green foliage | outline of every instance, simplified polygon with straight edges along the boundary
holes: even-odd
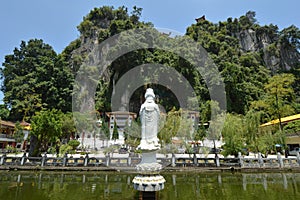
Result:
[[[108,122],[107,122],[103,119],[102,119],[101,134],[100,136],[103,138],[108,139],[110,139],[110,131],[108,126]]]
[[[4,120],[8,118],[9,116],[9,111],[6,106],[2,104],[1,106],[0,104],[0,119],[4,119]]]
[[[110,139],[115,140],[119,139],[119,135],[118,128],[116,121],[114,121],[114,125],[113,129],[112,138]]]
[[[160,68],[155,69],[153,74],[148,75],[143,86],[135,91],[130,101],[133,112],[138,112],[145,88],[150,86],[158,91],[159,98],[158,103],[162,105],[168,113],[158,136],[162,144],[169,144],[174,136],[198,140],[207,137],[215,140],[221,137],[222,114],[211,120],[211,111],[218,113],[212,106],[210,100],[210,95],[202,77],[192,64],[175,54],[159,49],[148,49],[147,34],[138,41],[127,34],[121,34],[120,38],[127,42],[129,48],[136,45],[145,46],[144,49],[131,52],[116,59],[107,70],[102,80],[94,79],[92,75],[98,73],[97,66],[81,66],[91,49],[85,41],[96,41],[101,42],[108,38],[125,30],[153,26],[152,24],[140,21],[142,9],[135,6],[130,14],[125,6],[116,9],[108,6],[92,9],[78,26],[81,37],[70,43],[59,56],[51,46],[38,39],[32,39],[27,42],[22,41],[19,48],[15,48],[13,54],[6,56],[0,73],[3,84],[1,89],[4,94],[4,104],[0,108],[0,118],[16,121],[32,119],[33,134],[37,137],[39,142],[38,151],[46,149],[49,143],[53,142],[62,137],[67,138],[75,132],[74,122],[79,132],[91,131],[94,126],[89,113],[74,113],[77,121],[73,122],[71,114],[61,115],[71,111],[72,90],[75,94],[79,87],[73,85],[74,78],[77,74],[79,68],[84,67],[86,76],[90,78],[84,88],[86,93],[90,92],[88,86],[93,83],[99,82],[95,97],[95,106],[97,110],[110,111],[110,100],[114,84],[126,73],[134,67],[149,63],[155,63],[167,66],[177,71],[187,79],[197,95],[194,99],[189,99],[188,109],[199,108],[200,112],[200,125],[210,121],[213,128],[208,130],[202,125],[194,134],[189,131],[191,124],[179,111],[179,104],[175,95],[166,87],[155,84],[161,73]],[[254,151],[267,151],[274,142],[281,140],[284,136],[283,132],[269,131],[260,131],[258,127],[260,123],[286,116],[300,111],[299,86],[300,75],[298,62],[290,62],[290,74],[284,74],[280,71],[272,70],[273,74],[267,69],[265,57],[273,58],[282,60],[284,51],[299,53],[299,44],[300,32],[297,27],[291,26],[280,31],[277,26],[272,24],[261,26],[257,23],[254,11],[248,11],[245,15],[234,19],[230,17],[224,22],[213,23],[206,20],[201,20],[187,28],[186,35],[204,48],[217,66],[224,80],[227,99],[228,113],[236,113],[241,115],[230,114],[228,120],[234,121],[231,128],[228,123],[222,133],[227,139],[227,153],[234,154],[246,145]],[[269,45],[258,46],[256,50],[247,51],[241,48],[241,34],[254,30],[257,39],[264,38]],[[187,57],[194,57],[194,49],[183,49],[177,45],[178,41],[184,45],[187,41],[187,37],[176,37],[176,42],[169,37],[156,31],[153,41],[159,40],[171,45],[174,49],[179,50]],[[140,134],[137,123],[125,127],[126,144],[134,147],[138,142]],[[103,121],[101,132],[101,138],[109,139],[110,135],[107,123]],[[169,80],[171,84],[183,81],[181,77],[177,77],[173,80]],[[112,52],[118,51],[122,46],[116,45],[111,48]],[[286,127],[285,132],[299,130],[295,127]],[[209,74],[211,84],[217,84],[212,74]],[[118,139],[116,124],[112,139]],[[241,127],[242,133],[236,127]],[[233,135],[235,129],[238,134]],[[74,105],[80,105],[79,101]]]
[[[295,113],[291,105],[291,102],[293,102],[295,97],[294,95],[295,95],[292,85],[294,83],[295,79],[294,75],[290,74],[279,74],[281,75],[276,75],[269,79],[269,83],[265,85],[266,94],[268,95],[267,100],[271,106],[269,109],[271,115],[276,116],[279,120],[282,117]]]
[[[207,138],[213,140],[219,140],[221,136],[222,127],[224,123],[225,117],[225,113],[220,112],[220,109],[217,102],[212,101],[211,104],[211,112],[216,116],[212,119],[210,119],[209,124],[210,128],[208,130],[207,134]]]
[[[15,127],[14,138],[17,143],[19,143],[23,142],[24,138],[24,135],[23,128],[18,121],[15,125]]]
[[[176,110],[174,107],[172,110],[168,112],[166,116],[161,116],[160,125],[160,130],[158,134],[158,137],[163,148],[166,149],[169,153],[173,152],[172,148],[171,150],[172,144],[172,139],[173,137],[177,137],[184,141],[184,145],[188,145],[187,141],[194,140],[197,134],[197,128],[193,127],[193,121],[188,115],[188,111],[182,110],[183,109]]]
[[[176,136],[183,138],[184,138],[185,141],[192,140],[194,139],[195,131],[196,133],[195,127],[193,127],[193,123],[194,123],[192,119],[190,117],[189,119],[188,113],[187,111],[183,111],[182,109],[179,110],[180,116],[180,125],[177,132]],[[194,129],[194,133],[193,131]]]
[[[143,24],[139,20],[141,15],[142,9],[134,6],[131,15],[128,14],[128,9],[123,6],[115,9],[111,6],[104,6],[99,8],[94,8],[88,15],[84,17],[83,21],[77,27],[80,33],[86,37],[95,37],[98,33],[98,39],[101,41],[113,35],[120,33],[121,31],[130,29]]]
[[[174,107],[172,110],[168,112],[166,118],[165,116],[165,120],[161,120],[160,126],[160,130],[158,134],[158,137],[162,145],[166,144],[170,144],[172,141],[172,137],[176,136],[178,133],[179,128],[180,124],[180,113]]]
[[[188,154],[193,154],[194,152],[194,150],[191,144],[187,143],[184,144],[185,150],[185,152]]]
[[[70,140],[68,143],[68,145],[72,147],[73,151],[74,150],[80,145],[80,142],[77,140]]]
[[[187,28],[187,35],[191,37],[205,48],[218,67],[221,74],[224,78],[227,100],[227,105],[228,111],[241,114],[245,114],[248,110],[252,101],[257,100],[263,93],[263,85],[268,81],[269,72],[264,65],[265,63],[262,56],[257,52],[243,52],[242,53],[238,35],[244,30],[252,28],[251,29],[257,30],[260,26],[256,24],[255,13],[256,12],[250,11],[238,19],[228,18],[226,22],[220,22],[216,24],[203,20]],[[266,28],[274,38],[277,33],[273,26],[270,25],[270,27]],[[202,96],[198,96],[203,100],[210,100]],[[262,34],[262,28],[258,34]],[[193,85],[194,89],[198,86]]]
[[[108,155],[112,154],[112,156],[114,152],[117,151],[118,147],[119,146],[113,145],[112,145],[108,147],[103,150],[103,153],[106,155]]]
[[[95,119],[93,119],[90,113],[87,113],[73,112],[74,119],[74,123],[76,127],[78,132],[85,132],[93,130],[94,125],[95,121]]]
[[[223,148],[222,154],[225,156],[229,155],[233,155],[237,156],[239,151],[243,153],[245,149],[247,149],[252,152],[260,152],[266,154],[270,152],[275,150],[275,144],[285,144],[285,133],[279,130],[274,127],[260,127],[260,121],[262,116],[262,113],[251,110],[245,116],[241,115],[233,114],[226,114],[226,120],[222,132],[223,140],[225,143],[222,148]]]
[[[52,146],[48,148],[47,153],[50,154],[55,154],[56,152],[56,148]]]
[[[124,134],[125,144],[129,146],[134,148],[134,149],[138,146],[140,142],[141,132],[140,123],[135,121],[132,121],[130,127],[127,121],[124,129]]]
[[[289,26],[291,27],[286,28],[281,31],[280,40],[284,45],[290,45],[299,51],[300,49],[300,32],[299,28],[293,25]]]
[[[260,132],[260,137],[258,141],[257,140],[258,146],[258,151],[265,154],[266,155],[271,152],[276,150],[275,148],[275,144],[281,144],[285,145],[285,134],[284,132],[279,130],[274,132],[274,128],[272,127],[264,127],[266,128],[262,128]]]
[[[63,134],[62,129],[63,123],[62,119],[63,114],[61,111],[54,109],[50,110],[43,110],[35,115],[32,119],[31,122],[31,134],[37,137],[38,143],[36,150],[38,152],[42,152],[47,150],[50,143],[55,143],[62,135]]]
[[[4,102],[10,110],[10,116],[11,120],[28,120],[33,116],[35,112],[42,110],[44,108],[57,108],[63,110],[63,111],[70,110],[70,103],[72,76],[64,64],[58,59],[57,55],[50,45],[46,44],[41,40],[32,39],[27,42],[23,41],[21,43],[20,48],[15,48],[14,53],[5,57],[4,67],[1,71],[1,77],[3,81],[3,85],[1,89],[4,94]]]
[[[7,145],[5,148],[6,151],[10,153],[17,153],[17,149],[14,147],[10,145]]]
[[[59,153],[60,156],[63,156],[68,153],[74,153],[73,147],[67,144],[64,144],[60,146]]]
[[[283,131],[287,134],[291,134],[300,133],[300,121],[293,121],[295,122],[290,122],[286,125],[283,127]]]
[[[262,116],[263,116],[261,112],[255,112],[252,110],[251,110],[243,117],[243,121],[244,133],[245,141],[247,145],[248,150],[249,150],[252,152],[258,152],[259,150],[259,146],[258,142],[259,142],[261,136],[261,132],[260,128],[261,120]]]
[[[226,114],[226,119],[222,132],[223,138],[225,143],[222,148],[223,148],[222,154],[225,156],[232,155],[238,156],[238,152],[242,152],[243,148],[245,148],[246,144],[243,136],[245,132],[245,130],[242,116],[230,114]]]
[[[72,113],[67,113],[62,115],[62,119],[63,123],[62,124],[62,137],[66,138],[70,138],[70,136],[76,132],[76,129]]]
[[[294,108],[291,106],[295,99],[295,92],[292,86],[295,80],[294,75],[290,74],[279,74],[275,75],[269,79],[268,83],[264,85],[265,93],[260,100],[254,101],[252,102],[251,109],[263,112],[266,117],[262,120],[264,122],[275,119],[281,119],[281,118],[295,113]],[[282,128],[281,120],[280,122],[280,128]]]

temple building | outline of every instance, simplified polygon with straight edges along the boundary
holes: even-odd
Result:
[[[1,125],[0,128],[0,150],[3,151],[4,151],[8,144],[9,145],[15,147],[16,145],[15,138],[14,140],[15,123],[8,121],[0,120]]]
[[[23,141],[20,142],[22,143],[17,143],[14,136],[15,132],[16,123],[10,121],[0,120],[0,151],[4,152],[8,145],[19,150],[26,150],[27,144],[27,139],[29,135],[30,129],[30,124],[24,121],[19,124],[22,126],[22,130],[24,135]]]
[[[106,114],[109,119],[108,124],[109,122],[110,138],[110,144],[120,144],[120,145],[124,144],[124,129],[126,125],[127,122],[129,126],[130,126],[132,122],[137,116],[137,114],[132,112],[117,111],[113,112],[106,112]],[[118,139],[115,140],[111,138],[113,138],[113,134],[114,126],[117,125],[118,135]]]
[[[292,122],[295,122],[300,120],[300,114],[295,114],[297,115],[293,115],[281,118],[281,120],[277,119],[271,121],[261,125],[260,127],[267,127],[272,126],[279,125],[280,121],[283,127]],[[297,147],[300,147],[300,130],[292,133],[287,133],[286,138],[286,144],[291,150]]]

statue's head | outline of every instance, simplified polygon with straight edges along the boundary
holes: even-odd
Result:
[[[154,100],[155,96],[154,92],[152,88],[147,88],[145,95],[146,100],[148,97],[152,97]]]

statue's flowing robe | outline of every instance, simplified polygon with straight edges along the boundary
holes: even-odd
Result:
[[[158,141],[157,134],[158,133],[159,119],[160,118],[158,105],[152,100],[147,101],[146,99],[146,101],[141,107],[140,112],[140,116],[142,128],[142,140],[146,141],[146,143],[151,144],[157,145]]]

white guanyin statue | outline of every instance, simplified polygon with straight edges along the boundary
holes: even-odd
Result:
[[[160,149],[159,141],[157,137],[159,127],[159,123],[160,113],[158,105],[155,102],[155,95],[153,91],[153,89],[149,88],[146,90],[145,97],[145,101],[141,106],[140,110],[141,128],[141,139],[140,144],[138,147],[138,149],[151,151]]]
[[[158,191],[164,189],[164,184],[166,181],[163,176],[159,175],[160,170],[162,169],[162,165],[157,162],[155,149],[156,150],[160,149],[159,141],[157,137],[158,132],[159,124],[160,113],[158,105],[154,102],[155,96],[152,88],[147,88],[145,95],[145,101],[142,105],[140,111],[140,117],[142,126],[141,135],[141,140],[138,149],[142,150],[142,159],[140,163],[136,167],[136,168],[140,175],[135,176],[133,180],[134,188],[139,191],[146,192],[153,192]]]

